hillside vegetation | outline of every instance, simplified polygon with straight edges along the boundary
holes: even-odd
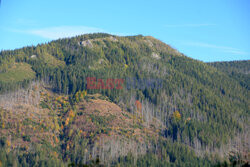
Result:
[[[18,85],[24,85],[28,83],[30,81],[36,78],[35,74],[36,73],[32,70],[30,65],[26,63],[13,63],[7,67],[8,68],[4,67],[6,64],[2,64],[0,68],[1,69],[2,69],[0,73],[0,86],[1,84],[0,90],[1,92],[5,92],[9,90]]]
[[[7,107],[12,105],[3,103],[12,99],[14,95],[17,96],[19,87],[28,88],[32,80],[44,85],[38,88],[40,96],[37,104],[31,103],[35,107],[37,114],[47,114],[46,125],[50,123],[48,130],[53,137],[41,135],[37,134],[37,140],[30,138],[31,143],[39,143],[41,149],[31,148],[36,158],[32,159],[32,163],[44,164],[49,163],[67,164],[71,163],[78,164],[124,166],[163,166],[167,165],[178,166],[209,166],[222,163],[229,165],[232,161],[241,164],[246,163],[249,155],[249,77],[249,61],[244,62],[244,68],[240,69],[241,65],[231,63],[216,63],[208,64],[191,59],[168,45],[150,36],[134,36],[120,37],[102,33],[100,34],[90,34],[53,41],[47,44],[6,51],[0,53],[1,77],[11,69],[13,64],[29,66],[33,77],[28,77],[28,72],[23,82],[17,78],[8,85],[4,84],[6,78],[0,80],[0,91],[2,95],[2,113],[13,113],[13,120],[15,124],[14,118],[24,111],[33,112],[34,107],[28,107],[22,104],[18,107],[21,111]],[[9,163],[8,158],[1,158],[2,157],[16,157],[21,164],[30,162],[25,155],[21,158],[20,148],[10,149],[12,145],[2,141],[2,148],[6,153],[0,156],[2,162]],[[94,77],[100,83],[96,85],[96,89],[87,89],[87,77]],[[19,132],[1,128],[1,134],[14,143],[16,138],[8,137],[10,133],[17,134]],[[108,79],[114,79],[114,89],[105,88]],[[117,81],[124,81],[119,90]],[[57,144],[49,141],[56,137],[58,141]],[[48,154],[51,150],[55,151],[57,156]],[[31,154],[31,150],[27,150],[26,154]],[[152,84],[152,80],[160,82]],[[29,99],[27,94],[25,105]],[[43,162],[47,158],[51,162]],[[28,130],[24,135],[30,135]],[[18,71],[25,74],[24,70]],[[31,126],[31,122],[25,123]],[[230,64],[230,69],[226,65]]]
[[[239,61],[225,62],[221,62],[207,63],[212,66],[213,66],[222,71],[226,73],[231,77],[238,81],[241,85],[249,90],[250,80],[250,60],[246,61]]]

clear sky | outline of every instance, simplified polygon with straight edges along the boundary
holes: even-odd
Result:
[[[1,0],[0,13],[0,50],[13,49],[29,45],[35,45],[55,39],[87,33],[100,32],[104,32],[119,35],[135,35],[140,34],[153,36],[172,46],[189,57],[207,62],[211,61],[250,60],[250,0],[209,0],[205,1],[197,0],[136,0],[66,0]]]

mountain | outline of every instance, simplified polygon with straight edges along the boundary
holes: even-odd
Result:
[[[76,36],[72,38],[59,39],[45,44],[0,52],[0,104],[1,112],[0,121],[1,146],[0,161],[2,165],[45,166],[65,166],[70,165],[109,166],[210,166],[224,164],[229,165],[233,163],[249,163],[249,104],[249,61],[241,62],[231,62],[205,63],[190,58],[179,52],[168,45],[150,36],[129,36],[123,37],[99,33]]]

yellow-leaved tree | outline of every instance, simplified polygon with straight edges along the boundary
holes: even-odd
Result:
[[[181,118],[181,113],[180,115],[179,111],[176,110],[173,114],[173,116],[176,120],[180,120]]]

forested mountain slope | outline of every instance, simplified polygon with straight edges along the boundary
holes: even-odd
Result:
[[[244,159],[244,164],[249,152],[249,75],[245,73],[241,83],[229,70],[218,63],[208,64],[191,59],[168,45],[150,36],[132,36],[122,37],[105,34],[89,34],[70,38],[57,40],[46,44],[8,51],[1,51],[0,56],[0,85],[2,113],[13,113],[14,117],[21,112],[7,112],[5,101],[14,98],[9,92],[15,93],[22,88],[29,88],[34,80],[40,84],[45,85],[40,87],[39,99],[36,104],[28,104],[36,107],[38,116],[41,112],[49,114],[53,113],[53,122],[57,128],[53,131],[49,130],[51,135],[57,137],[58,143],[45,144],[49,139],[43,136],[33,141],[30,133],[13,131],[12,121],[4,122],[1,131],[2,142],[1,147],[5,152],[0,156],[2,163],[9,163],[8,157],[16,158],[16,163],[29,164],[29,162],[47,165],[44,159],[50,159],[50,163],[66,164],[71,163],[83,163],[92,164],[91,160],[99,159],[101,164],[105,165],[136,166],[161,166],[165,165],[188,166],[210,166],[240,154],[240,158],[233,160]],[[11,142],[16,139],[8,136],[19,134],[29,137],[15,137],[22,142],[29,140],[28,145],[35,143],[44,148],[31,147],[32,151],[28,149],[19,152],[20,148],[12,147]],[[114,141],[116,147],[112,149],[103,141],[108,140],[108,129],[119,137]],[[247,63],[242,70],[236,66],[231,70],[239,73],[249,71]],[[54,98],[44,97],[41,90],[50,91]],[[98,81],[88,88],[88,77],[94,78]],[[107,113],[110,107],[113,112],[109,117],[105,114],[105,119],[102,113]],[[34,154],[34,159],[30,160],[25,158],[27,154]],[[56,154],[51,156],[45,153],[52,149]],[[1,116],[1,125],[6,119],[6,114]],[[62,96],[63,101],[56,100],[56,96]],[[109,150],[106,158],[103,157],[105,150]],[[28,100],[31,95],[27,93],[24,99]],[[102,143],[102,147],[94,145],[98,139],[98,144]],[[132,145],[133,149],[124,151]],[[112,109],[112,105],[116,105],[114,112]],[[29,112],[34,109],[22,109]],[[31,128],[33,124],[25,122]],[[97,101],[89,100],[92,98],[96,98]],[[24,124],[25,118],[20,121]],[[117,150],[117,156],[113,156]],[[228,155],[233,150],[233,154]]]
[[[247,61],[237,61],[225,62],[221,62],[207,63],[212,66],[213,66],[222,71],[230,75],[230,77],[231,77],[238,81],[241,85],[245,87],[249,90],[250,80],[250,60],[245,60]]]

